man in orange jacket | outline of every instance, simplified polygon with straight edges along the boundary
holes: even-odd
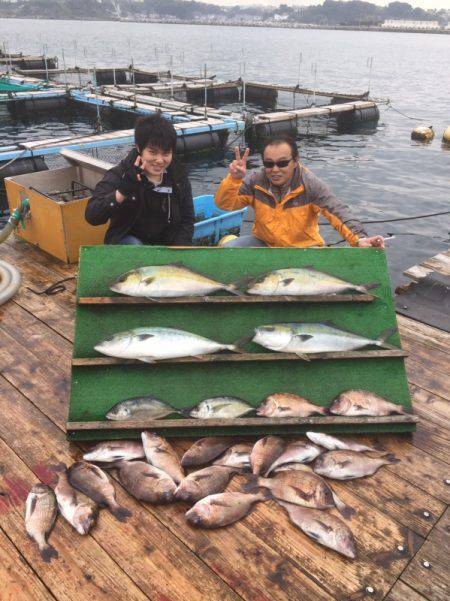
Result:
[[[288,136],[277,136],[266,141],[262,151],[263,167],[247,176],[247,159],[250,154],[247,148],[241,158],[239,148],[235,148],[235,158],[229,167],[229,173],[222,181],[215,195],[215,204],[223,210],[236,210],[251,205],[254,211],[254,222],[252,235],[242,236],[223,245],[226,246],[245,246],[300,247],[323,246],[325,242],[319,233],[318,219],[322,213],[339,233],[351,246],[384,248],[384,240],[382,236],[368,237],[360,221],[352,217],[349,207],[339,200],[321,180],[299,162],[299,154],[295,141]]]

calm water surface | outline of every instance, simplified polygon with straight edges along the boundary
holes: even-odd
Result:
[[[371,96],[391,99],[392,107],[381,107],[381,117],[375,129],[367,128],[351,134],[338,133],[333,120],[317,119],[300,128],[299,145],[303,161],[331,186],[338,195],[352,206],[354,213],[364,220],[383,220],[450,210],[450,151],[441,147],[442,132],[450,123],[450,36],[438,35],[367,32],[327,31],[100,22],[0,20],[0,42],[5,41],[10,50],[40,55],[46,43],[48,56],[59,55],[64,50],[67,65],[124,66],[133,62],[138,67],[153,69],[168,69],[172,60],[174,72],[199,75],[206,63],[208,72],[222,79],[235,79],[243,74],[247,80],[297,84],[299,77],[302,85],[335,91],[360,93],[369,89],[368,57],[374,57],[370,85]],[[450,241],[450,215],[426,219],[367,225],[370,233],[395,234],[396,238],[388,243],[387,253],[393,281],[398,282],[404,269],[447,248]],[[93,131],[95,118],[83,111],[56,113],[49,115],[29,115],[26,120],[14,120],[4,108],[0,108],[0,145],[17,141]],[[188,164],[195,194],[212,193],[224,175],[231,154],[227,153],[189,158]],[[411,128],[420,125],[434,125],[437,138],[428,146],[410,141]],[[279,108],[292,107],[291,94],[279,94]],[[323,228],[329,243],[339,240],[332,228]],[[260,166],[260,159],[256,151],[251,157],[251,166]]]

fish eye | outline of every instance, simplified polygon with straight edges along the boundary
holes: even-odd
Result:
[[[103,344],[104,343],[112,342],[114,340],[114,336],[110,336],[108,337],[103,340]]]
[[[124,274],[120,276],[114,281],[117,283],[122,283],[126,281],[128,277],[128,275],[126,274]]]
[[[265,326],[261,329],[263,329],[263,331],[269,332],[273,332],[275,331],[275,327],[273,326]]]

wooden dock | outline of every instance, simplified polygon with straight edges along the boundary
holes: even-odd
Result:
[[[23,273],[23,286],[13,301],[0,308],[0,599],[15,601],[79,600],[226,601],[326,601],[330,600],[447,601],[450,595],[448,560],[450,529],[449,383],[450,335],[399,315],[398,321],[404,349],[410,354],[406,361],[415,414],[420,418],[416,432],[410,435],[361,436],[363,441],[381,445],[399,458],[401,463],[382,468],[375,476],[332,485],[343,501],[357,510],[350,524],[357,540],[358,559],[348,560],[316,544],[289,523],[284,513],[271,501],[260,505],[247,518],[232,526],[218,531],[196,530],[186,524],[183,503],[155,507],[134,501],[116,481],[117,500],[134,513],[128,523],[119,523],[104,509],[92,534],[82,538],[59,516],[50,540],[59,552],[59,558],[46,565],[25,533],[23,522],[24,501],[31,486],[38,481],[49,482],[52,478],[50,466],[64,460],[68,465],[82,454],[79,445],[67,443],[65,435],[75,306],[75,281],[65,282],[66,292],[52,296],[37,293],[65,277],[76,276],[76,267],[68,267],[17,238],[0,245],[0,258],[15,264]],[[175,443],[180,453],[191,444],[187,439]],[[237,478],[230,488],[239,489],[243,480]]]

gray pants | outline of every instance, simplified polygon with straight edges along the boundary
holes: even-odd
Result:
[[[265,247],[268,245],[252,234],[248,235],[241,236],[228,242],[223,245],[223,247]]]

